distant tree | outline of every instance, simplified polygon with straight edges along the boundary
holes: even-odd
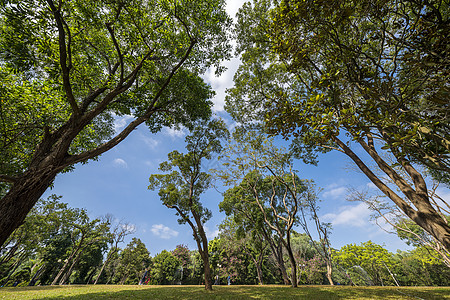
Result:
[[[72,169],[75,164],[93,159],[119,144],[139,125],[145,123],[151,132],[157,132],[164,126],[191,126],[196,119],[210,117],[213,92],[198,75],[215,66],[218,74],[224,69],[218,65],[221,60],[229,57],[230,48],[228,30],[232,21],[226,13],[224,0],[154,1],[141,0],[133,1],[65,1],[5,0],[0,7],[0,116],[0,196],[0,246],[23,221],[27,214],[54,180],[58,173]],[[134,116],[126,127],[116,134],[113,125],[115,116]]]
[[[253,221],[253,225],[257,225],[256,219],[248,220],[244,216],[239,214],[239,207],[234,212],[233,218],[229,217],[225,218],[223,222],[219,226],[220,231],[219,236],[223,243],[230,246],[239,246],[238,250],[245,253],[251,260],[255,266],[259,284],[264,285],[264,278],[263,265],[264,261],[268,256],[268,250],[269,244],[265,238],[260,227],[258,230],[258,225],[262,227],[262,223],[255,226],[250,226],[251,221]],[[227,196],[225,196],[223,201],[219,204],[222,210],[225,206],[224,204]],[[241,209],[246,204],[242,203]],[[228,208],[227,211],[227,215],[230,215]],[[227,205],[232,205],[232,203],[227,203]],[[236,207],[240,206],[237,202]]]
[[[326,276],[330,285],[334,285],[332,278],[333,267],[332,256],[332,250],[330,241],[331,229],[331,223],[322,222],[319,217],[318,193],[315,189],[313,181],[309,183],[304,183],[309,185],[308,191],[303,200],[303,205],[300,207],[301,217],[300,225],[311,240],[311,244],[317,251],[317,255],[320,256],[326,265]],[[318,237],[318,242],[314,241],[311,232],[310,227],[308,224],[310,220],[312,220]],[[306,217],[309,216],[309,219]]]
[[[212,282],[208,251],[208,243],[205,231],[203,225],[211,216],[210,210],[203,206],[200,200],[200,195],[209,188],[211,188],[212,176],[206,172],[202,171],[202,161],[211,159],[213,154],[220,152],[222,148],[220,140],[229,136],[225,124],[222,120],[212,120],[207,122],[200,122],[196,124],[191,134],[186,137],[186,148],[189,152],[185,154],[174,151],[168,154],[169,161],[161,163],[159,170],[172,173],[166,174],[151,175],[149,189],[154,190],[159,189],[158,194],[164,205],[176,211],[176,215],[180,217],[178,221],[181,224],[188,223],[192,230],[194,238],[197,244],[198,250],[203,260],[204,264],[205,288],[212,291]]]
[[[335,251],[333,258],[335,259],[336,263],[343,267],[351,278],[353,283],[357,283],[361,285],[382,285],[395,284],[396,279],[391,272],[393,265],[393,257],[391,253],[381,246],[368,241],[359,245],[351,244],[343,246],[339,251]]]
[[[276,240],[282,244],[288,255],[291,268],[291,274],[290,281],[293,287],[297,287],[297,266],[291,245],[291,233],[294,227],[298,222],[298,213],[305,197],[311,192],[305,182],[299,178],[292,166],[292,153],[281,148],[274,147],[272,140],[266,137],[263,133],[245,128],[237,128],[233,134],[233,138],[221,157],[225,167],[216,173],[222,178],[225,184],[232,187],[226,193],[226,197],[235,198],[232,202],[246,201],[258,207],[267,230],[267,239],[273,232],[276,236]],[[272,243],[271,248],[276,254],[276,243]]]
[[[153,258],[152,279],[155,284],[174,284],[176,279],[176,274],[178,270],[182,263],[180,259],[179,259],[170,252],[166,250],[164,250]]]
[[[137,238],[133,238],[131,242],[123,249],[119,256],[120,257],[119,264],[116,271],[114,275],[118,278],[117,282],[120,284],[138,284],[140,280],[144,274],[150,267],[152,262],[150,254],[145,245],[141,240]]]
[[[104,269],[109,263],[114,256],[119,250],[118,244],[123,242],[125,237],[130,234],[134,233],[135,227],[127,223],[118,222],[115,226],[113,230],[110,234],[110,238],[109,242],[110,244],[109,251],[105,260],[98,274],[94,284],[98,284],[97,283],[102,274]]]
[[[85,251],[86,251],[92,246],[98,243],[105,243],[109,238],[110,220],[106,219],[105,220],[95,219],[91,221],[87,215],[87,211],[83,209],[78,211],[76,222],[71,223],[73,230],[70,235],[72,243],[72,248],[68,257],[64,260],[64,264],[53,280],[52,285],[58,284],[61,285],[66,283],[75,267],[77,265]]]

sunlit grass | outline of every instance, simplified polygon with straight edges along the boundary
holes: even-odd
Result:
[[[203,300],[214,299],[320,299],[433,299],[450,299],[450,287],[360,287],[338,286],[333,287],[327,286],[301,286],[296,289],[284,286],[215,286],[212,292],[205,291],[203,286],[136,286],[114,285],[73,285],[71,286],[52,286],[9,288],[0,288],[0,299],[184,299],[188,300],[195,299]]]

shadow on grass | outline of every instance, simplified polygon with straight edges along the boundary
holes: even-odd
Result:
[[[65,292],[58,288],[64,288],[68,289],[68,287],[51,287],[17,288],[17,292],[21,291],[25,292],[38,291],[42,291],[43,293],[33,294],[33,299],[138,299],[178,299],[182,300],[237,299],[319,299],[392,299],[450,299],[450,288],[419,288],[371,287],[354,287],[338,286],[334,287],[312,286],[302,286],[296,289],[283,286],[215,286],[213,291],[205,291],[203,287],[197,286],[124,286],[102,286],[91,287],[81,286],[73,286]]]

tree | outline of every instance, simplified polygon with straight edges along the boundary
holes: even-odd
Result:
[[[294,138],[293,148],[304,161],[315,163],[316,151],[325,152],[336,149],[348,156],[365,175],[411,219],[443,244],[445,248],[450,249],[450,227],[429,199],[427,183],[417,166],[424,165],[442,180],[449,179],[449,151],[448,102],[445,97],[448,89],[448,56],[441,46],[433,53],[427,42],[434,41],[440,46],[448,29],[448,4],[441,1],[310,1],[285,0],[271,8],[271,1],[260,0],[243,6],[238,16],[237,34],[239,43],[238,50],[242,55],[242,63],[235,76],[235,87],[230,90],[227,99],[227,109],[236,120],[252,119],[264,123],[268,132]],[[395,185],[396,191],[370,168],[364,157],[352,149],[354,144],[363,149],[377,166]],[[395,165],[401,166],[402,173],[396,172]]]
[[[318,204],[317,193],[315,192],[314,183],[310,182],[309,185],[310,185],[309,190],[306,196],[300,209],[301,213],[301,221],[299,222],[301,226],[310,239],[318,254],[325,262],[327,271],[326,274],[327,279],[330,285],[334,285],[332,278],[333,267],[332,262],[332,251],[331,244],[329,239],[331,232],[331,224],[329,223],[321,222],[318,215],[319,208]],[[308,226],[308,221],[306,217],[308,214],[314,223],[319,239],[318,243],[314,241]]]
[[[170,252],[163,250],[162,252],[155,256],[153,260],[152,277],[156,284],[174,284],[176,277],[176,273],[182,262]]]
[[[349,200],[354,201],[361,201],[367,204],[368,206],[374,213],[373,217],[378,225],[378,217],[386,223],[391,226],[392,230],[383,229],[390,233],[394,233],[408,245],[417,247],[421,246],[428,250],[432,255],[437,257],[448,267],[450,267],[450,252],[439,241],[410,219],[396,206],[385,202],[383,196],[369,196],[367,192],[353,190]],[[444,213],[448,213],[448,209],[442,208],[438,211],[445,217]],[[430,194],[430,199],[436,203],[440,199],[434,199],[435,195]],[[450,221],[450,216],[446,215],[447,221]]]
[[[158,194],[164,205],[176,211],[176,215],[180,217],[178,221],[182,224],[188,223],[193,232],[194,239],[197,244],[198,250],[202,258],[204,265],[205,288],[212,291],[212,282],[208,251],[208,243],[205,231],[203,225],[211,216],[211,212],[200,203],[200,195],[209,188],[211,187],[212,176],[205,172],[201,171],[202,161],[207,160],[212,158],[212,154],[220,152],[222,148],[220,140],[228,136],[228,131],[223,120],[212,120],[207,122],[199,122],[193,130],[191,134],[186,137],[186,148],[189,152],[185,154],[174,151],[168,154],[169,160],[160,164],[160,170],[166,172],[172,172],[168,174],[157,174],[151,175],[149,189],[154,190],[159,189]]]
[[[100,270],[94,283],[94,284],[98,284],[97,283],[103,272],[103,271],[115,255],[119,250],[118,244],[123,242],[126,236],[135,232],[135,228],[134,226],[127,223],[118,222],[111,233],[111,238],[109,242],[110,244],[110,249],[104,262]]]
[[[185,126],[189,128],[196,119],[209,117],[213,93],[198,75],[213,65],[220,74],[219,61],[229,56],[228,29],[231,22],[224,9],[224,0],[180,1],[157,0],[151,1],[97,1],[93,3],[82,0],[73,1],[7,0],[0,6],[0,99],[0,194],[2,198],[0,204],[0,246],[4,243],[9,235],[22,223],[26,215],[60,172],[70,170],[77,163],[84,163],[111,149],[122,141],[140,124],[146,123],[151,132],[157,132],[164,126]],[[134,118],[123,130],[115,134],[113,127],[113,118],[131,114]]]
[[[304,181],[300,179],[292,167],[292,154],[274,146],[272,141],[261,133],[243,128],[238,128],[233,134],[234,139],[228,146],[221,158],[224,162],[225,169],[218,171],[218,175],[224,180],[225,185],[232,186],[229,196],[238,198],[238,201],[251,201],[259,208],[268,231],[273,232],[288,254],[291,267],[291,276],[290,280],[293,287],[297,287],[297,267],[291,246],[291,231],[298,220],[297,215],[303,200],[310,191]],[[275,245],[271,245],[273,251]]]
[[[357,282],[364,285],[385,285],[385,283],[390,282],[390,278],[396,279],[389,276],[390,270],[393,267],[392,254],[381,246],[368,241],[359,245],[351,244],[344,246],[338,251],[335,251],[334,258],[339,265],[346,269],[347,273],[352,277],[352,282],[356,283]]]
[[[152,262],[150,254],[145,245],[141,240],[137,238],[133,238],[131,242],[127,244],[126,248],[120,253],[120,258],[115,275],[118,279],[119,284],[137,284],[148,269]]]
[[[224,194],[224,199],[219,205],[220,209],[226,212],[226,214],[230,216],[223,220],[219,227],[220,231],[219,236],[221,241],[229,247],[237,247],[240,252],[245,252],[255,266],[259,284],[263,286],[264,282],[263,263],[268,254],[267,248],[269,245],[264,236],[264,232],[262,230],[263,223],[261,217],[261,213],[258,221],[257,217],[251,219],[251,214],[247,215],[245,214],[250,212],[241,209],[246,206],[246,201],[240,201],[238,198],[229,197],[229,190]],[[232,210],[235,206],[237,208],[231,215],[230,207]],[[231,199],[238,200],[237,202],[230,201]],[[258,213],[259,209],[255,207]]]
[[[72,243],[72,245],[69,256],[64,260],[64,264],[52,282],[52,285],[58,284],[62,285],[66,283],[75,267],[77,265],[85,251],[89,249],[91,246],[101,242],[105,243],[110,238],[109,234],[110,226],[110,220],[106,219],[105,220],[95,219],[91,221],[87,215],[87,211],[83,209],[77,211],[77,217],[76,221],[70,224],[73,229],[70,235]]]

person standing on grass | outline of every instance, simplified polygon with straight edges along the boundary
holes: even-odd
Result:
[[[227,278],[227,281],[228,285],[231,285],[231,279],[230,274]]]

